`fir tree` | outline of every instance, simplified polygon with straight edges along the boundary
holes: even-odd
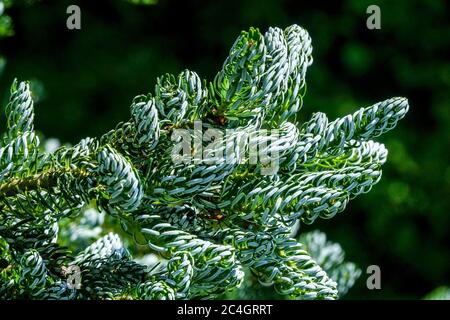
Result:
[[[369,191],[381,178],[381,167],[386,161],[387,151],[384,145],[371,140],[395,127],[409,110],[406,98],[392,98],[331,121],[322,112],[314,113],[308,121],[301,123],[298,118],[306,88],[305,77],[307,69],[312,63],[311,39],[306,31],[295,24],[285,29],[271,28],[264,34],[253,28],[238,37],[222,67],[211,83],[202,79],[194,72],[186,70],[177,75],[165,75],[159,78],[152,94],[139,95],[131,102],[131,118],[99,138],[86,138],[73,146],[62,146],[52,153],[42,150],[34,125],[34,106],[29,83],[14,81],[6,111],[7,121],[0,147],[0,297],[4,299],[179,299],[212,298],[244,288],[244,280],[258,282],[282,297],[304,299],[334,299],[348,290],[360,273],[354,264],[344,262],[343,249],[328,242],[322,233],[313,233],[297,238],[293,231],[298,223],[311,224],[318,218],[328,219],[343,211],[350,199]],[[256,140],[277,162],[277,171],[269,175],[262,173],[267,165],[261,163],[249,164],[234,144],[231,160],[218,157],[214,163],[173,161],[174,132],[183,128],[195,139],[195,123],[200,120],[202,132],[208,129],[235,129],[233,139],[238,139],[242,133],[250,135],[262,129],[279,129],[279,135]],[[74,286],[69,270],[79,270],[80,286]],[[133,259],[130,252],[151,253],[150,259]],[[73,243],[87,246],[83,251],[69,250]],[[225,146],[217,144],[211,153],[220,153]],[[239,147],[249,151],[249,143],[244,141]],[[109,226],[97,229],[107,219]]]

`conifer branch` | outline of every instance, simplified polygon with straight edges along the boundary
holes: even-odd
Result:
[[[154,93],[136,96],[131,103],[130,117],[99,138],[85,138],[75,145],[59,147],[52,155],[41,151],[34,125],[34,105],[29,83],[14,81],[6,111],[7,123],[0,145],[0,298],[67,299],[180,299],[213,298],[232,291],[245,290],[250,279],[285,297],[300,299],[336,299],[350,288],[360,273],[355,264],[345,263],[342,249],[328,242],[323,234],[314,233],[295,239],[292,233],[300,223],[312,224],[318,219],[329,219],[343,211],[353,198],[370,191],[381,178],[382,166],[387,160],[387,148],[373,139],[395,127],[409,109],[407,98],[393,97],[334,120],[319,111],[303,124],[298,121],[306,86],[306,71],[312,64],[312,41],[305,29],[295,25],[285,29],[271,28],[263,34],[255,28],[242,32],[233,45],[221,69],[210,83],[188,69],[177,75],[166,74],[157,79]],[[154,259],[153,263],[134,261],[124,243],[130,243],[134,252],[145,246]],[[123,242],[110,226],[103,228],[106,218],[118,222],[130,241]],[[66,246],[74,243],[87,249],[73,257]],[[77,275],[69,274],[72,269],[78,270]],[[73,279],[81,281],[73,287]]]

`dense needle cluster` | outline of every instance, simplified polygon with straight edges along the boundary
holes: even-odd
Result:
[[[244,286],[249,277],[284,297],[303,299],[335,299],[352,285],[360,272],[353,264],[345,263],[342,248],[327,242],[324,235],[316,232],[295,238],[295,230],[299,223],[311,224],[318,218],[328,219],[344,210],[349,200],[369,191],[381,178],[381,165],[386,161],[387,149],[372,139],[393,128],[408,111],[408,101],[403,98],[392,98],[331,121],[320,111],[302,124],[297,119],[305,92],[305,72],[312,63],[311,39],[306,31],[295,24],[285,29],[271,28],[264,34],[253,28],[238,37],[222,67],[212,82],[203,81],[195,72],[185,70],[177,76],[165,75],[158,79],[153,94],[137,96],[132,102],[130,119],[98,138],[86,138],[73,146],[63,146],[51,153],[43,151],[33,125],[34,115],[32,94],[28,82],[14,82],[6,111],[7,121],[0,147],[0,298],[67,299],[177,299],[212,298]],[[174,131],[184,128],[194,137],[194,123],[200,120],[203,129],[236,129],[236,139],[240,132],[251,133],[263,129],[278,129],[279,137],[268,136],[267,152],[276,158],[278,170],[271,175],[261,174],[265,164],[250,164],[237,156],[231,161],[219,158],[213,163],[173,162]],[[117,221],[130,244],[155,256],[151,263],[133,258],[120,237],[106,228],[94,233],[97,240],[78,252],[72,252],[59,241],[65,236],[75,240],[73,233],[80,228],[62,221],[81,221],[95,231],[105,215]],[[73,270],[78,271],[78,284],[73,286]],[[245,142],[239,146],[246,151],[250,146]],[[86,215],[95,208],[95,217]]]

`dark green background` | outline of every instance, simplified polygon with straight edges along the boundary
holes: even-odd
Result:
[[[330,239],[341,243],[349,259],[363,268],[363,275],[346,297],[359,299],[388,298],[420,298],[438,285],[450,285],[449,214],[450,167],[448,154],[450,142],[450,64],[448,60],[450,44],[449,5],[443,0],[424,1],[402,0],[393,1],[353,0],[315,4],[311,1],[162,1],[152,6],[135,6],[121,0],[101,1],[60,1],[42,1],[31,6],[19,5],[6,10],[14,22],[15,36],[0,40],[0,52],[7,62],[0,76],[1,99],[3,106],[13,77],[32,80],[39,100],[36,106],[36,127],[47,137],[57,137],[63,142],[73,143],[86,136],[97,136],[114,127],[117,122],[129,119],[129,103],[135,95],[153,91],[157,76],[167,72],[177,73],[187,67],[210,81],[219,69],[239,31],[254,26],[264,31],[270,26],[285,27],[296,22],[307,29],[312,37],[314,62],[307,75],[308,88],[302,111],[306,117],[316,110],[326,112],[331,119],[392,96],[406,96],[410,102],[410,112],[396,129],[379,139],[386,144],[390,152],[382,180],[370,193],[352,201],[344,213],[329,221],[320,221],[304,230],[319,228],[327,232]],[[382,273],[382,290],[369,291],[365,285],[365,268],[372,264],[380,265]],[[79,4],[82,12],[82,31],[69,31],[66,27],[66,9],[69,4]],[[366,7],[375,3],[381,7],[381,30],[366,29]]]

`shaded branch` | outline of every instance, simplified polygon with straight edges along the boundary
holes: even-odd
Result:
[[[73,170],[68,169],[54,170],[50,170],[33,175],[21,178],[13,178],[6,182],[0,183],[0,198],[7,197],[12,197],[25,192],[34,190],[43,189],[49,190],[57,186],[60,177],[68,173],[72,175],[81,179],[88,177],[89,173],[84,170],[78,169]]]

